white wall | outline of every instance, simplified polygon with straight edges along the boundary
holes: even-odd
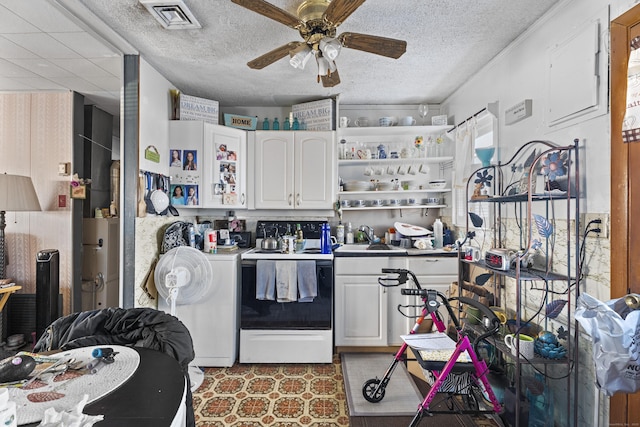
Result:
[[[520,37],[445,101],[442,106],[449,116],[455,116],[455,123],[462,121],[490,103],[499,101],[499,116],[500,160],[505,161],[525,142],[535,139],[550,140],[560,145],[569,144],[577,137],[583,148],[582,152],[581,173],[585,178],[582,190],[588,193],[581,210],[588,212],[606,213],[610,212],[609,190],[610,182],[609,166],[610,160],[609,144],[610,138],[607,91],[608,83],[607,56],[608,36],[608,21],[601,28],[601,38],[605,39],[602,58],[604,71],[600,77],[600,83],[605,90],[598,111],[580,119],[552,127],[547,124],[546,112],[549,107],[547,84],[548,50],[570,37],[589,22],[607,15],[607,4],[601,0],[569,0],[561,3]],[[533,99],[533,112],[532,116],[510,126],[505,125],[504,111],[526,99]],[[566,85],[571,85],[573,81],[567,81]]]
[[[610,214],[610,118],[608,105],[609,21],[634,6],[638,1],[564,0],[447,99],[442,104],[443,110],[458,123],[492,102],[499,101],[499,123],[500,157],[493,160],[505,161],[525,142],[536,139],[546,139],[562,145],[569,144],[577,137],[580,141],[582,187],[581,212]],[[557,126],[549,126],[546,117],[549,106],[547,73],[549,49],[569,38],[588,23],[604,16],[606,20],[600,29],[601,45],[600,61],[604,72],[600,72],[601,95],[598,110]],[[608,425],[608,400],[601,395],[595,385],[590,344],[587,336],[581,336],[579,378],[580,385],[579,418],[578,425]],[[581,283],[581,289],[603,300],[610,299],[610,252],[609,239],[586,239],[586,276]],[[505,110],[526,99],[533,99],[533,115],[510,126],[505,125],[504,115]],[[566,414],[559,414],[558,410],[565,395],[561,390],[555,389],[557,425],[566,425]],[[507,218],[506,227],[516,228],[513,218]],[[574,81],[567,79],[566,85],[575,85]],[[512,209],[506,216],[514,217]],[[589,90],[575,86],[575,90]]]

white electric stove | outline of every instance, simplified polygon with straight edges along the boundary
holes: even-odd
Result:
[[[256,232],[256,248],[241,254],[242,274],[239,359],[241,363],[331,363],[333,354],[333,254],[320,254],[320,233],[323,222],[315,221],[258,221]],[[312,302],[278,302],[274,300],[258,299],[256,295],[258,264],[262,260],[308,262],[314,262],[317,287],[317,295]],[[297,253],[285,253],[260,249],[262,238],[282,236],[288,231],[293,233],[297,224],[301,225],[306,242],[305,250]]]

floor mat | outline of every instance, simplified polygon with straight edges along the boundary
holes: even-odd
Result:
[[[385,397],[379,403],[371,403],[364,399],[362,392],[362,386],[369,378],[382,378],[393,358],[393,354],[367,353],[342,353],[342,367],[349,412],[350,416],[392,416],[415,415],[419,404],[423,399],[418,389],[403,363],[398,364],[385,390]]]

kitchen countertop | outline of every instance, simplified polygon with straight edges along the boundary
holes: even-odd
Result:
[[[333,253],[335,257],[403,257],[407,256],[416,257],[457,257],[457,253],[455,250],[447,251],[440,249],[421,250],[416,248],[398,249],[398,248],[386,251],[371,251],[363,250],[353,251],[345,250],[342,248],[337,248]]]

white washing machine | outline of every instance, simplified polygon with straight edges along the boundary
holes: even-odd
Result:
[[[193,364],[203,367],[230,367],[236,362],[238,352],[239,318],[240,265],[240,257],[238,253],[230,254],[204,254],[211,264],[213,272],[211,279],[212,290],[205,299],[198,303],[185,305],[177,305],[175,315],[189,330],[194,344],[195,356]],[[159,295],[158,309],[170,314],[170,305]]]

